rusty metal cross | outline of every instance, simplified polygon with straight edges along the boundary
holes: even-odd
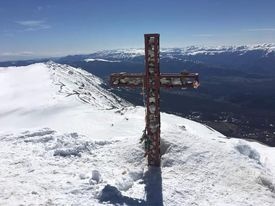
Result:
[[[159,53],[159,34],[145,34],[145,73],[115,73],[111,74],[110,81],[111,86],[118,87],[143,87],[145,91],[146,109],[146,127],[142,138],[145,143],[145,154],[148,155],[148,165],[153,166],[160,166],[161,153],[160,155],[160,87],[169,88],[177,87],[180,88],[196,88],[199,86],[198,73],[160,73],[159,62],[160,62]]]

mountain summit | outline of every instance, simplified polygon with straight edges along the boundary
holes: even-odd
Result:
[[[138,143],[144,127],[144,107],[135,107],[105,89],[103,81],[97,77],[81,69],[52,62],[47,62],[21,67],[12,67],[0,68],[0,149],[0,205],[28,205],[32,204],[53,205],[201,205],[237,205],[241,206],[256,205],[273,206],[275,201],[274,187],[275,183],[275,168],[274,149],[260,144],[236,139],[228,139],[220,133],[204,125],[171,114],[161,113],[161,130],[161,141],[162,164],[161,169],[147,168],[142,145]]]

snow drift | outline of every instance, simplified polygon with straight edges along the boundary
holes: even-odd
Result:
[[[257,143],[253,143],[235,139],[228,139],[218,132],[210,128],[195,122],[173,115],[161,113],[161,138],[162,168],[147,168],[143,148],[138,142],[144,128],[144,108],[131,105],[105,89],[102,80],[80,69],[73,68],[69,66],[49,62],[44,64],[40,63],[24,67],[0,68],[0,183],[0,205],[115,205],[240,205],[260,205],[273,206],[275,201],[274,185],[275,167],[274,149]]]

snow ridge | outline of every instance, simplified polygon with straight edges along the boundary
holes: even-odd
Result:
[[[75,96],[81,101],[97,107],[97,108],[106,109],[121,108],[130,104],[123,100],[112,93],[102,88],[103,82],[101,79],[89,73],[84,70],[71,67],[72,66],[58,64],[51,61],[46,63],[46,65],[50,70],[53,83],[60,86],[59,93],[63,94],[67,97],[71,96]]]

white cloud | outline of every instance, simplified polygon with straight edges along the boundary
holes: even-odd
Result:
[[[31,20],[29,21],[19,21],[15,22],[23,26],[28,26],[32,27],[39,26],[45,23],[44,22],[44,21]]]
[[[13,37],[14,35],[15,34],[7,30],[5,30],[0,34],[6,37]]]
[[[44,20],[29,20],[25,21],[18,21],[14,22],[21,26],[23,26],[25,31],[32,31],[46,29],[50,29],[51,27],[51,26],[47,24]]]
[[[197,37],[213,37],[216,35],[212,34],[195,34],[192,36]]]
[[[275,30],[275,28],[255,28],[251,29],[247,29],[244,31],[255,32],[262,32],[260,31],[264,32],[268,32],[270,31],[274,32]]]
[[[42,6],[38,6],[37,9],[37,11],[39,11],[43,10],[43,7]]]
[[[0,53],[1,56],[7,57],[10,56],[8,57],[13,56],[19,56],[17,57],[24,56],[30,56],[34,54],[33,52],[29,51],[22,51],[20,52],[6,52]]]

